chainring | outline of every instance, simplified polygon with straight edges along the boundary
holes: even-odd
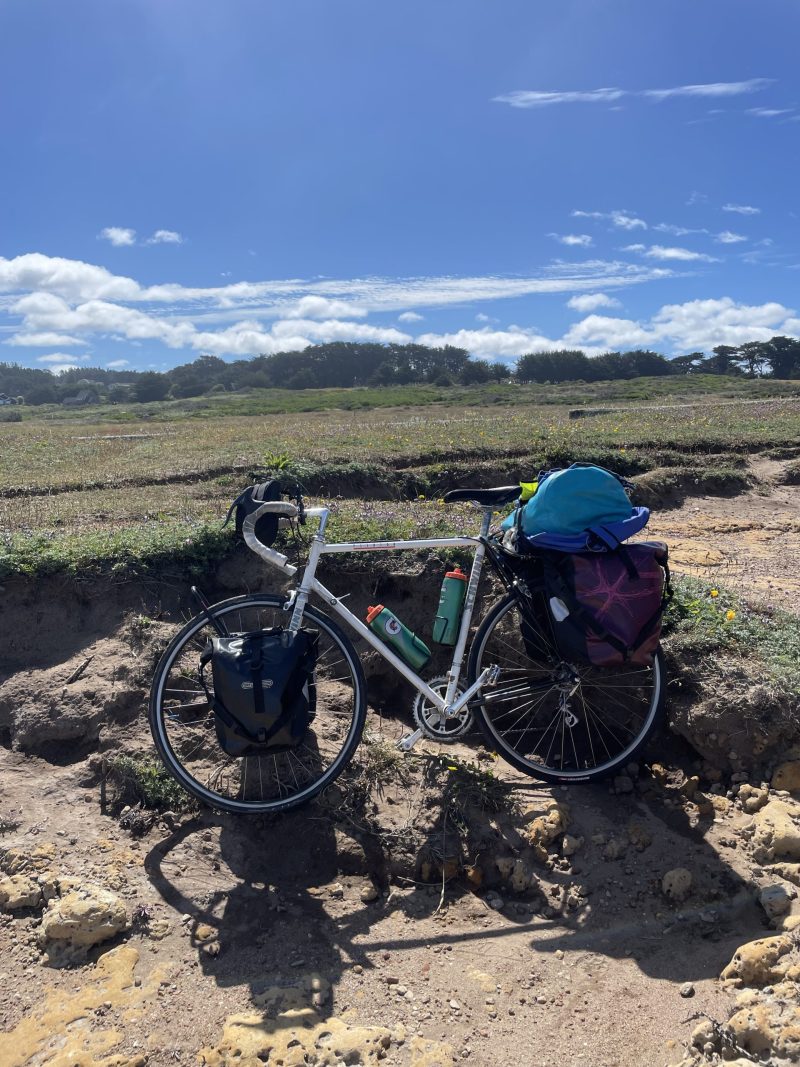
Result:
[[[473,715],[468,704],[459,713],[451,718],[447,718],[418,692],[413,703],[413,717],[416,724],[428,738],[444,743],[451,742],[469,732],[473,726]],[[428,682],[429,686],[438,694],[445,696],[449,679],[445,676],[438,676]],[[456,698],[461,695],[461,690],[456,690]]]

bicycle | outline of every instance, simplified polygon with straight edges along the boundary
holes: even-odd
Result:
[[[231,598],[203,608],[172,640],[158,663],[152,686],[148,717],[155,745],[169,773],[191,794],[214,808],[236,813],[283,812],[304,804],[331,784],[351,761],[364,729],[367,705],[365,677],[354,644],[328,612],[308,603],[312,592],[416,689],[427,723],[445,740],[462,732],[471,711],[489,748],[518,770],[545,781],[564,783],[596,781],[631,763],[657,727],[663,707],[664,669],[660,648],[651,665],[600,669],[565,661],[558,653],[549,621],[548,607],[537,571],[536,556],[518,556],[490,534],[493,513],[519,497],[519,486],[454,490],[444,495],[445,503],[469,502],[483,510],[478,535],[371,542],[328,542],[325,535],[331,509],[305,506],[299,489],[292,501],[267,501],[245,519],[241,532],[249,549],[290,578],[299,572],[285,555],[256,538],[256,524],[263,515],[277,516],[290,524],[318,520],[301,579],[287,595],[260,593]],[[315,577],[323,554],[431,549],[465,547],[474,551],[461,620],[450,668],[444,679],[425,681]],[[318,631],[319,643],[315,673],[316,711],[303,740],[297,747],[275,754],[230,758],[217,744],[209,698],[198,677],[198,659],[212,633],[223,636],[280,626],[296,632],[303,624]],[[507,591],[488,611],[472,637],[464,682],[464,663],[483,566],[486,559]],[[409,752],[426,731],[420,727],[397,742],[397,748]]]

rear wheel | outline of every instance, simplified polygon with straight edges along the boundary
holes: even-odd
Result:
[[[615,668],[598,668],[564,661],[555,649],[546,620],[540,623],[526,611],[523,617],[520,601],[512,594],[495,605],[480,626],[472,645],[469,662],[469,680],[471,685],[485,668],[496,664],[500,670],[496,684],[484,688],[471,704],[487,743],[514,767],[531,776],[553,781],[592,781],[605,777],[632,761],[656,728],[662,714],[664,666],[660,649],[651,666],[625,665]]]
[[[149,720],[154,742],[169,773],[190,793],[212,807],[235,813],[281,812],[303,805],[332,782],[348,764],[361,737],[366,711],[366,686],[361,666],[352,643],[333,621],[317,609],[306,606],[303,625],[320,633],[315,673],[316,711],[301,744],[287,751],[236,758],[226,754],[217,741],[213,714],[199,677],[199,658],[209,639],[217,632],[204,614],[191,619],[172,640],[158,664],[151,690]],[[236,598],[213,605],[209,611],[230,634],[287,625],[288,617],[283,608],[287,598],[267,593]]]

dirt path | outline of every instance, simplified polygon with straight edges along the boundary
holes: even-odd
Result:
[[[74,1062],[40,1055],[46,1049],[65,1055],[111,1044],[126,1066],[143,1054],[150,1065],[200,1062],[247,1065],[226,1045],[222,1031],[233,1015],[252,1014],[248,1034],[292,1035],[295,1050],[340,1023],[359,1049],[337,1059],[267,1058],[253,1063],[369,1063],[369,1036],[384,1028],[393,1036],[382,1052],[386,1064],[515,1063],[545,1067],[567,1064],[619,1067],[671,1062],[668,1042],[688,1037],[696,1010],[724,1019],[732,996],[719,988],[717,977],[740,943],[764,934],[764,915],[754,900],[756,876],[734,841],[746,817],[720,797],[715,820],[678,792],[644,776],[621,795],[600,787],[526,789],[519,795],[529,821],[555,800],[569,802],[568,829],[577,851],[567,859],[554,846],[525,889],[515,893],[510,881],[478,896],[463,878],[448,884],[440,909],[441,884],[426,885],[406,876],[381,885],[348,825],[317,809],[278,820],[237,820],[207,815],[170,828],[162,822],[137,841],[102,810],[100,790],[79,784],[83,769],[55,768],[32,758],[2,753],[2,811],[21,820],[3,845],[28,853],[52,845],[50,864],[61,876],[106,886],[120,895],[130,914],[147,916],[124,940],[139,954],[127,983],[105,986],[92,965],[62,971],[43,965],[35,939],[38,917],[4,918],[0,927],[0,981],[3,1028],[13,1040],[0,1048],[2,1066]],[[386,831],[411,816],[408,788],[389,784],[379,802]],[[662,894],[662,875],[679,865],[693,872],[691,896],[675,904]],[[85,1003],[67,1032],[57,1037],[65,999],[82,989]],[[521,842],[498,824],[497,852],[511,853]],[[686,981],[694,986],[691,1000],[679,995]],[[19,1058],[23,1047],[39,1051],[34,1059]],[[107,1063],[96,1053],[78,1063]],[[233,1027],[231,1042],[243,1043]]]
[[[800,612],[800,486],[776,484],[771,480],[780,475],[785,464],[760,458],[753,467],[760,483],[757,489],[732,497],[692,497],[676,510],[655,511],[647,530],[649,534],[666,540],[670,546],[670,556],[677,570],[711,580],[750,596],[756,595],[785,610]]]

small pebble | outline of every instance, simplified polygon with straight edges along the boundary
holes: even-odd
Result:
[[[682,984],[680,988],[680,996],[684,998],[690,998],[694,996],[695,992],[695,988],[691,982],[687,982]]]

